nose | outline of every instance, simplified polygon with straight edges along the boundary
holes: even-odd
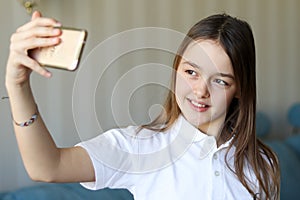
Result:
[[[208,88],[207,81],[203,78],[199,78],[198,80],[194,82],[193,87],[192,85],[193,92],[197,99],[206,98],[210,97],[210,93]]]

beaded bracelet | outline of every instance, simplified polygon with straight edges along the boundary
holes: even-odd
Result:
[[[20,123],[18,123],[14,120],[13,120],[15,124],[16,125],[21,127],[25,127],[29,126],[35,122],[37,118],[39,113],[38,114],[38,109],[31,117],[30,119],[24,122]]]

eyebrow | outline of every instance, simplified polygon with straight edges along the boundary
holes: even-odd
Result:
[[[201,70],[202,67],[190,61],[184,61],[183,64],[187,64],[192,66],[193,67]],[[223,77],[227,77],[232,79],[235,80],[234,76],[232,74],[224,73],[217,73],[215,74]]]

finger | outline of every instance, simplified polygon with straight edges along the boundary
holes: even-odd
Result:
[[[56,37],[60,36],[62,32],[61,29],[57,28],[49,27],[36,27],[26,31],[14,33],[11,37],[11,42],[16,42],[25,40],[29,38],[38,37]]]
[[[50,18],[44,18],[41,17],[37,18],[25,24],[17,29],[16,32],[21,32],[25,31],[30,30],[35,27],[41,26],[48,27],[59,27],[61,26],[61,22],[60,24],[57,20]]]
[[[31,49],[34,49],[40,47],[44,47],[53,46],[59,44],[61,40],[60,39],[59,37],[42,37],[44,38],[36,37],[32,37],[24,39],[23,40],[21,36],[20,38],[12,38],[12,41],[10,46],[10,50],[13,51],[25,54],[27,55],[27,51]],[[17,37],[19,36],[14,36]]]
[[[26,68],[30,69],[35,72],[44,77],[49,78],[52,76],[51,72],[49,72],[46,68],[41,66],[38,62],[31,58],[27,56],[22,55],[24,54],[21,54],[17,55],[15,60],[16,64],[15,66],[19,66],[28,67]]]
[[[20,44],[20,49],[22,49],[26,51],[32,49],[43,47],[47,47],[56,45],[60,43],[61,39],[57,37],[54,37],[50,38],[31,38],[27,41]]]
[[[31,21],[32,20],[33,20],[39,17],[42,17],[41,13],[38,11],[34,11],[32,15]]]

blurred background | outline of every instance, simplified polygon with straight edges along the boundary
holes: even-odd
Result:
[[[1,46],[0,61],[0,135],[0,191],[5,191],[36,184],[29,179],[23,166],[18,150],[12,127],[11,116],[4,81],[6,61],[8,56],[10,36],[21,25],[30,20],[31,9],[41,11],[44,16],[52,17],[60,21],[64,26],[82,28],[88,30],[88,39],[83,53],[82,62],[78,71],[70,72],[51,69],[53,73],[53,78],[46,80],[34,74],[32,78],[32,85],[40,111],[58,146],[73,146],[84,138],[88,138],[100,133],[91,126],[89,118],[81,122],[86,133],[78,132],[73,116],[72,108],[74,84],[80,69],[86,67],[84,60],[92,53],[94,48],[114,35],[133,28],[158,27],[176,31],[180,33],[186,33],[192,25],[208,15],[219,13],[226,13],[246,20],[252,27],[256,43],[257,63],[258,110],[264,113],[269,124],[267,131],[267,139],[283,141],[291,135],[292,127],[288,120],[288,111],[293,104],[300,101],[299,79],[300,71],[300,15],[299,11],[300,1],[294,0],[225,0],[221,1],[215,0],[101,0],[32,0],[25,6],[26,1],[18,0],[0,0],[0,17],[1,27],[0,42]],[[150,49],[143,50],[130,52],[113,61],[104,71],[96,86],[86,88],[95,96],[95,114],[103,131],[116,126],[124,126],[128,124],[139,124],[147,122],[159,111],[159,106],[163,101],[166,89],[158,84],[148,84],[131,92],[130,99],[122,99],[123,92],[114,99],[115,105],[124,106],[128,109],[130,117],[121,113],[112,113],[112,105],[111,100],[114,88],[120,79],[133,68],[140,65],[150,63],[157,63],[171,67],[174,54],[170,52]],[[163,84],[169,81],[168,72],[156,72],[158,77]],[[101,62],[94,60],[92,69],[97,72]],[[142,73],[134,78],[137,80],[147,78],[149,74]],[[121,116],[116,123],[115,117]],[[81,96],[83,102],[87,96]],[[84,115],[85,109],[79,110]],[[109,55],[109,49],[105,52]],[[98,59],[105,55],[99,55]],[[95,71],[91,70],[90,75]]]

